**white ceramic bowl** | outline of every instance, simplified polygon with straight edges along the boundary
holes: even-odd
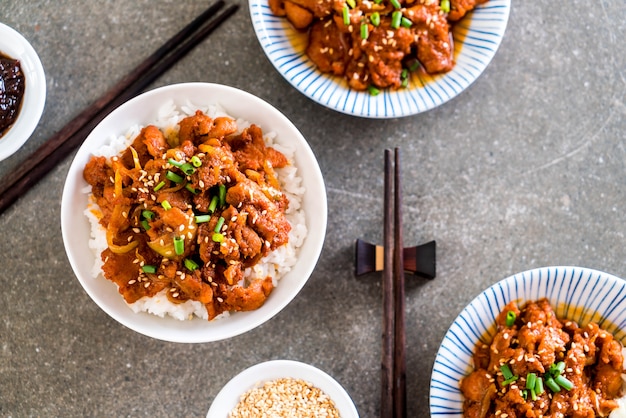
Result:
[[[296,31],[285,18],[277,17],[271,12],[267,0],[249,0],[249,8],[252,22],[258,39],[266,55],[279,73],[295,88],[314,101],[333,110],[356,116],[370,118],[393,118],[414,115],[434,108],[454,98],[473,83],[483,72],[494,56],[504,35],[510,11],[510,0],[491,0],[477,8],[454,27],[456,64],[452,71],[442,75],[424,77],[414,74],[410,81],[409,87],[395,91],[386,89],[376,96],[350,89],[344,80],[318,71],[313,63],[306,55],[307,36],[305,32]]]
[[[430,386],[430,416],[462,417],[463,398],[459,386],[459,380],[472,371],[472,355],[479,340],[488,341],[492,339],[495,332],[495,319],[507,303],[514,301],[521,303],[547,297],[558,317],[573,320],[583,325],[593,321],[611,333],[624,344],[626,344],[626,282],[610,274],[586,268],[564,266],[566,267],[548,267],[531,270],[514,275],[500,281],[481,293],[462,311],[449,328],[438,351],[433,368]]]
[[[87,293],[105,312],[125,326],[144,335],[167,341],[191,343],[215,341],[235,336],[252,329],[273,317],[294,298],[307,281],[315,266],[321,251],[326,231],[327,209],[325,187],[317,161],[306,140],[292,123],[282,114],[268,103],[246,92],[227,86],[205,83],[187,83],[167,86],[147,92],[127,102],[108,115],[90,134],[77,153],[70,167],[63,192],[61,208],[61,225],[66,252],[76,276]],[[230,115],[258,125],[266,132],[274,131],[277,136],[277,143],[286,138],[295,148],[294,160],[305,189],[302,203],[306,213],[308,233],[299,251],[298,260],[291,271],[282,278],[263,306],[254,311],[233,313],[228,317],[212,321],[198,319],[181,321],[168,317],[163,318],[145,313],[134,313],[125,303],[116,286],[101,275],[93,277],[91,272],[95,256],[88,246],[90,235],[90,225],[83,212],[88,202],[88,186],[81,174],[93,151],[106,144],[111,136],[124,135],[131,126],[144,124],[156,119],[157,112],[167,100],[173,100],[176,105],[184,105],[189,101],[195,104],[218,104]]]
[[[19,33],[7,25],[0,23],[0,52],[9,57],[20,61],[25,78],[25,90],[19,114],[14,123],[0,139],[0,161],[5,159],[17,151],[30,137],[37,126],[44,109],[46,97],[46,85],[44,69],[36,52],[29,42]]]
[[[247,369],[236,376],[225,385],[215,398],[207,414],[207,418],[225,418],[239,402],[241,395],[254,388],[262,386],[265,382],[281,378],[288,378],[301,379],[322,390],[332,399],[342,418],[358,418],[359,416],[355,406],[349,395],[341,385],[331,376],[317,368],[304,363],[288,360],[275,360],[258,364]]]

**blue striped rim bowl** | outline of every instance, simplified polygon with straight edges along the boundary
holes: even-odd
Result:
[[[463,398],[459,386],[460,379],[472,371],[472,355],[478,341],[489,342],[495,334],[495,318],[509,301],[525,302],[548,298],[558,318],[566,318],[584,325],[594,321],[626,345],[626,281],[607,273],[585,268],[564,266],[539,268],[516,274],[494,284],[475,298],[456,318],[445,335],[435,359],[430,382],[430,416],[462,417]]]
[[[273,16],[267,0],[249,0],[249,8],[254,29],[263,51],[276,69],[293,87],[317,103],[339,112],[359,117],[384,119],[410,116],[430,110],[454,98],[471,85],[483,72],[494,56],[504,35],[510,11],[510,0],[490,0],[477,8],[454,26],[453,33],[455,42],[454,49],[456,65],[449,73],[433,76],[425,76],[417,72],[413,73],[408,87],[394,91],[387,89],[374,97],[368,92],[351,90],[343,79],[318,71],[313,63],[306,55],[307,34],[294,29],[286,18]]]

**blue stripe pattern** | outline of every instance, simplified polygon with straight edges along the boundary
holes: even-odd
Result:
[[[584,326],[589,322],[594,321],[611,333],[624,344],[626,344],[626,282],[612,275],[594,270],[576,267],[546,267],[523,272],[507,278],[493,285],[475,298],[460,314],[454,321],[445,336],[436,356],[432,372],[430,387],[430,416],[461,418],[463,398],[459,388],[459,380],[472,370],[472,354],[478,342],[491,339],[495,332],[495,318],[507,303],[514,301],[521,303],[545,297],[549,299],[558,316],[573,320]]]
[[[249,7],[252,23],[258,39],[266,55],[280,74],[294,87],[306,96],[322,105],[340,112],[361,117],[383,119],[410,116],[432,109],[454,98],[473,83],[485,69],[495,54],[504,35],[510,11],[510,0],[492,0],[474,10],[471,15],[456,27],[462,34],[463,41],[460,53],[456,55],[456,64],[453,70],[445,74],[436,76],[427,82],[414,75],[408,88],[396,90],[387,90],[374,97],[367,92],[355,91],[349,88],[346,81],[338,77],[320,73],[306,55],[306,34],[299,33],[292,28],[287,20],[273,15],[268,5],[268,0],[249,0]]]

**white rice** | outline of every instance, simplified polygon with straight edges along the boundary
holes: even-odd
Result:
[[[278,286],[278,281],[295,266],[299,248],[301,247],[307,234],[307,230],[302,200],[304,189],[294,163],[295,148],[284,139],[278,138],[273,132],[263,132],[266,143],[284,154],[291,164],[284,168],[275,169],[283,191],[289,199],[289,206],[285,214],[291,226],[288,243],[271,252],[255,265],[244,272],[244,281],[248,282],[257,278],[263,279],[268,276],[272,277],[274,286]],[[205,319],[209,318],[206,309],[202,303],[189,300],[180,304],[171,303],[166,295],[167,288],[151,298],[145,297],[128,306],[136,313],[145,312],[162,317],[168,315],[179,320],[191,319],[195,316]],[[159,109],[156,119],[148,124],[155,125],[165,132],[177,131],[179,121],[185,117],[195,114],[195,110],[200,110],[213,118],[220,116],[229,116],[216,105],[200,106],[190,103],[177,107],[171,101],[166,103]],[[90,196],[90,203],[84,212],[91,224],[91,238],[88,244],[95,256],[95,260],[92,272],[94,278],[103,279],[101,253],[107,248],[106,231],[98,222],[101,215],[99,207]],[[138,135],[143,126],[131,126],[125,136],[111,136],[108,144],[95,151],[94,155],[110,158],[119,154],[132,143],[133,139]],[[236,118],[238,128],[242,130],[251,124]],[[91,193],[91,187],[87,187],[84,193]],[[229,315],[225,312],[220,317]],[[243,286],[247,283],[238,283]]]

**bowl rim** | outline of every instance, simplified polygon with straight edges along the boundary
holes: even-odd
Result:
[[[597,322],[624,344],[626,339],[626,281],[612,274],[591,268],[572,266],[548,266],[531,269],[511,275],[494,283],[474,297],[455,318],[447,330],[438,349],[432,369],[429,392],[429,406],[431,416],[444,415],[457,418],[462,418],[462,398],[458,384],[459,380],[471,370],[471,356],[478,341],[486,337],[491,338],[495,330],[495,318],[509,301],[514,300],[521,302],[536,300],[542,297],[547,297],[559,318],[568,318],[584,324],[593,321]],[[590,303],[586,309],[580,309],[581,298]]]
[[[20,149],[31,136],[38,124],[44,109],[46,100],[46,85],[45,72],[38,54],[26,38],[17,31],[5,24],[0,23],[0,51],[13,59],[19,60],[26,80],[24,95],[19,114],[14,123],[0,139],[0,161],[4,160]]]
[[[302,40],[298,39],[297,31],[291,27],[285,18],[274,16],[268,6],[268,0],[249,0],[249,11],[256,37],[264,53],[273,66],[284,79],[299,92],[320,105],[347,115],[373,119],[386,119],[412,116],[438,107],[458,96],[477,80],[493,59],[502,41],[508,22],[511,6],[511,0],[492,0],[476,7],[477,18],[467,23],[460,22],[459,30],[466,31],[465,38],[470,40],[463,47],[461,53],[456,53],[457,63],[451,71],[442,75],[432,76],[433,80],[426,82],[418,76],[413,76],[413,86],[395,91],[384,89],[376,96],[372,96],[366,91],[356,91],[349,88],[343,80],[339,81],[333,76],[319,72],[311,60],[306,55]]]
[[[154,89],[140,95],[121,105],[101,121],[89,135],[74,157],[66,178],[61,201],[61,230],[67,257],[75,275],[85,291],[97,305],[111,317],[128,328],[146,336],[166,341],[185,343],[200,343],[216,341],[232,337],[254,329],[279,313],[302,289],[312,273],[322,250],[326,231],[327,215],[326,191],[322,174],[314,154],[305,138],[287,118],[269,103],[245,91],[225,85],[198,82],[174,84]],[[302,184],[306,189],[302,205],[307,205],[306,222],[308,232],[300,249],[300,259],[282,279],[263,306],[252,312],[239,312],[222,319],[208,321],[196,318],[186,321],[180,321],[170,317],[161,318],[147,313],[134,313],[124,302],[115,285],[100,275],[94,279],[91,273],[94,258],[94,254],[87,244],[90,234],[89,220],[82,213],[87,206],[88,186],[82,176],[82,171],[91,154],[90,150],[108,142],[112,136],[124,134],[132,126],[156,119],[157,112],[166,100],[172,99],[179,105],[198,102],[193,98],[219,98],[206,100],[202,105],[219,103],[229,115],[260,125],[264,132],[275,131],[278,137],[290,135],[289,139],[296,148],[294,155],[295,164],[301,172]],[[316,197],[307,199],[307,195]]]
[[[218,393],[214,399],[207,413],[206,418],[218,418],[226,417],[239,401],[241,396],[248,390],[261,386],[264,382],[285,377],[301,379],[325,392],[334,402],[342,418],[359,418],[355,404],[346,390],[332,376],[318,368],[309,364],[293,360],[269,360],[252,366],[242,371],[232,378]]]

